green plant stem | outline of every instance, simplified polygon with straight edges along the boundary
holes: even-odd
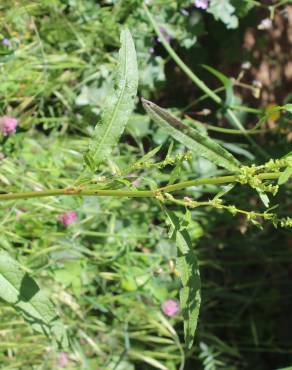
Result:
[[[232,104],[231,103],[230,108],[234,110],[246,112],[256,114],[263,114],[263,109],[258,109],[244,106],[240,105],[234,105]]]
[[[232,175],[230,176],[226,176],[210,178],[204,178],[182,182],[175,184],[159,188],[158,191],[163,192],[172,192],[183,189],[189,187],[203,185],[212,185],[237,182],[237,177],[236,175]],[[276,179],[281,176],[281,172],[276,172],[278,173],[263,173],[258,175],[258,176],[261,180],[268,179]]]
[[[229,176],[225,176],[210,178],[202,178],[178,183],[158,188],[154,190],[121,190],[85,189],[78,187],[59,189],[54,189],[32,192],[22,192],[16,193],[0,194],[0,201],[43,197],[56,196],[104,196],[138,198],[156,198],[160,193],[167,192],[169,193],[190,187],[202,185],[211,185],[238,182],[238,175],[231,175]],[[277,179],[281,176],[282,172],[277,172],[273,173],[263,173],[256,176],[262,180],[268,180]]]
[[[155,191],[139,191],[117,190],[111,190],[91,189],[87,190],[83,189],[77,188],[54,189],[34,192],[26,192],[6,194],[0,194],[0,200],[8,200],[29,198],[42,197],[63,195],[66,196],[104,196],[127,197],[151,197],[155,196]]]
[[[181,114],[182,114],[187,111],[194,106],[199,103],[209,98],[209,95],[207,94],[205,94],[201,96],[187,105],[186,107],[181,110]],[[220,92],[225,90],[225,86],[221,86],[213,91],[215,93]]]

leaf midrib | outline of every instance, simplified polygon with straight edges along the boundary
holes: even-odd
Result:
[[[123,71],[123,76],[125,76],[124,83],[120,94],[118,98],[117,104],[115,105],[112,117],[110,121],[110,123],[106,129],[105,133],[104,134],[99,142],[98,148],[95,150],[94,155],[95,157],[96,153],[100,150],[100,148],[104,142],[111,128],[116,117],[117,112],[123,95],[126,88],[128,79],[128,75],[126,74],[128,63],[127,50],[128,50],[127,46],[128,42],[127,38],[125,37],[126,40],[124,50],[125,48],[125,61]]]

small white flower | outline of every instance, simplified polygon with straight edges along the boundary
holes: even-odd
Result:
[[[241,68],[245,70],[247,70],[251,68],[251,63],[248,61],[246,61],[242,63]]]
[[[258,88],[262,88],[262,83],[258,80],[253,80],[252,83],[252,85]]]
[[[208,5],[209,1],[207,0],[195,0],[194,5],[197,9],[198,8],[205,10],[207,9],[209,4]]]
[[[261,21],[261,23],[256,27],[260,30],[268,30],[272,28],[272,20],[270,18],[266,18]]]

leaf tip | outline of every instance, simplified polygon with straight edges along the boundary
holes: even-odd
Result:
[[[141,101],[143,106],[146,111],[152,107],[153,107],[154,104],[150,101],[142,97],[141,96]]]

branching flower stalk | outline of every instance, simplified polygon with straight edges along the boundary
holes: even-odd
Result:
[[[257,219],[270,220],[275,226],[292,227],[292,219],[280,219],[274,213],[264,212],[263,213],[251,211],[242,210],[233,205],[224,205],[221,198],[215,198],[211,200],[202,202],[193,200],[187,197],[182,199],[177,199],[169,193],[180,192],[191,187],[207,185],[234,184],[248,185],[258,191],[267,192],[271,192],[274,196],[280,187],[270,182],[274,180],[279,180],[285,172],[280,170],[291,166],[291,157],[276,160],[272,159],[263,165],[257,166],[253,165],[249,166],[241,166],[239,174],[216,177],[202,178],[180,182],[149,190],[103,189],[95,185],[87,186],[71,186],[61,189],[50,189],[39,191],[0,194],[0,202],[4,201],[43,197],[56,196],[77,196],[116,197],[120,198],[124,197],[129,198],[154,198],[162,202],[170,202],[187,207],[192,208],[203,206],[210,206],[217,209],[223,209],[233,214],[243,214],[253,223],[258,224]],[[154,163],[149,161],[139,162],[130,167],[137,170],[142,169],[148,169],[152,167],[156,167],[161,168],[167,165],[173,165],[178,161],[190,159],[191,153],[187,152],[184,154],[179,154],[172,158],[168,156],[162,162]]]
[[[175,204],[183,206],[187,208],[195,208],[203,206],[211,206],[212,208],[225,210],[229,212],[233,215],[240,214],[246,216],[247,220],[258,226],[260,226],[259,220],[271,221],[275,227],[279,226],[284,227],[292,227],[292,218],[289,217],[285,218],[279,218],[275,213],[267,212],[261,212],[249,211],[237,208],[235,205],[227,205],[223,204],[223,200],[214,198],[208,201],[195,201],[188,197],[184,197],[182,200],[174,198],[171,194],[165,192],[165,196],[164,200],[171,202]]]

